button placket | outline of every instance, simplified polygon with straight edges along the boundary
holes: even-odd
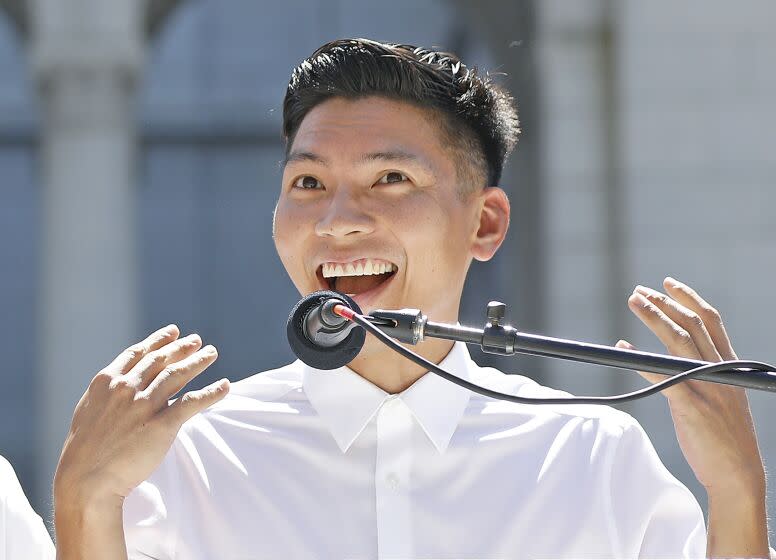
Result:
[[[413,421],[411,412],[400,398],[392,397],[386,399],[378,412],[377,419],[377,455],[375,479],[377,531],[378,537],[378,558],[413,557],[413,552],[409,494],[410,470],[412,459],[412,437]]]

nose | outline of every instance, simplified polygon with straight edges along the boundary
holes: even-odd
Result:
[[[337,237],[354,236],[360,234],[367,234],[374,231],[374,219],[366,210],[353,193],[348,192],[348,189],[338,189],[336,193],[331,199],[324,213],[316,224],[315,230],[316,234],[322,237]]]

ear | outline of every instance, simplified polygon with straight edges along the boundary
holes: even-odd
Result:
[[[486,261],[491,259],[504,240],[509,226],[510,206],[506,193],[498,187],[486,187],[477,195],[479,199],[479,225],[471,245],[472,256],[479,261]]]

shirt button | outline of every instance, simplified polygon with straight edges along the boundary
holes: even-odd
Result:
[[[391,473],[386,476],[385,481],[387,486],[392,490],[396,490],[398,487],[400,482],[398,477],[395,473]]]

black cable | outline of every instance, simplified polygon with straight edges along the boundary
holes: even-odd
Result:
[[[580,396],[549,398],[531,398],[502,393],[479,386],[456,376],[401,345],[363,316],[353,311],[352,320],[386,345],[406,358],[451,382],[478,394],[497,399],[523,404],[619,404],[643,398],[704,373],[727,372],[734,374],[736,369],[747,369],[767,372],[776,370],[776,367],[763,362],[739,360],[719,362],[702,366],[677,374],[650,386],[627,394],[611,396]]]

